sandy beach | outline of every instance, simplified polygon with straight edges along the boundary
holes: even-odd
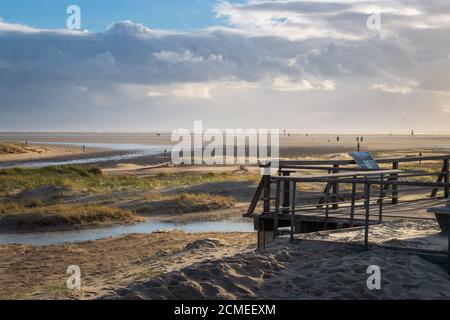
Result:
[[[73,146],[69,145],[62,145],[32,144],[26,145],[34,150],[26,150],[22,153],[8,154],[0,154],[0,163],[18,163],[27,161],[48,159],[67,158],[91,155],[95,153],[101,152],[103,150],[96,148],[86,148],[84,152],[82,147]]]
[[[450,299],[450,279],[445,269],[414,254],[374,247],[367,252],[352,246],[350,238],[359,238],[358,231],[343,233],[330,231],[298,236],[298,243],[290,244],[287,237],[281,237],[264,251],[255,250],[255,236],[251,233],[227,233],[187,234],[179,232],[164,232],[147,235],[131,235],[124,237],[73,244],[38,247],[25,245],[0,245],[0,278],[5,285],[1,287],[0,297],[5,298],[17,297],[38,299],[59,298],[94,299],[284,299]],[[429,238],[432,234],[438,237],[438,227],[432,224],[426,225],[406,221],[398,221],[375,228],[372,234],[377,244],[392,243],[392,227],[401,233],[396,241],[396,245],[429,247]],[[83,288],[82,292],[71,292],[64,288],[65,270],[71,264],[78,264],[82,269]],[[365,284],[369,275],[365,272],[370,264],[381,267],[381,290],[369,290]],[[340,237],[339,243],[329,241],[334,236]]]
[[[119,290],[113,295],[105,298],[142,299],[225,299],[229,300],[242,299],[402,299],[450,299],[450,279],[445,269],[416,255],[376,248],[366,251],[348,245],[345,240],[340,243],[323,241],[332,236],[333,232],[310,234],[316,241],[311,240],[290,244],[288,238],[282,237],[263,251],[243,250],[232,256],[199,262],[165,274],[148,281],[140,281]],[[399,242],[406,244],[410,241],[426,246],[427,240],[421,240],[425,234],[435,234],[439,231],[435,224],[424,227],[421,223],[407,222],[398,222],[377,227],[372,234],[379,244],[391,241],[387,228],[408,229],[409,238],[404,231]],[[366,284],[368,278],[367,269],[371,264],[381,267],[381,290],[369,290]],[[354,233],[348,231],[347,236]]]
[[[96,240],[43,245],[19,243],[15,244],[0,244],[0,283],[0,298],[43,299],[330,299],[450,299],[449,278],[445,268],[429,261],[414,253],[378,247],[384,245],[446,252],[446,240],[435,222],[391,221],[371,228],[372,248],[367,252],[360,249],[363,237],[361,228],[336,231],[323,231],[296,235],[296,244],[290,244],[288,237],[282,236],[262,251],[256,249],[256,232],[202,232],[188,233],[176,230],[167,230],[144,234],[133,233],[111,237],[103,236]],[[102,227],[97,232],[112,226],[126,226],[130,219],[187,225],[200,222],[235,221],[251,224],[252,220],[243,218],[261,177],[257,166],[189,165],[175,166],[165,157],[157,154],[134,159],[112,161],[53,169],[28,169],[2,176],[7,187],[1,190],[0,202],[2,213],[31,214],[38,221],[48,213],[65,216],[76,208],[87,206],[99,214],[110,208],[132,214],[132,218],[99,218],[95,222],[83,212],[67,225],[56,225],[48,218],[32,226],[34,232],[82,231],[86,229]],[[341,136],[339,143],[332,139],[334,135],[281,136],[281,154],[285,159],[348,159],[347,152],[353,150],[355,135]],[[443,154],[448,136],[396,136],[374,135],[365,137],[364,146],[377,157]],[[36,144],[41,152],[0,156],[0,162],[14,164],[43,159],[54,161],[116,155],[123,151],[88,149],[85,153],[77,146]],[[65,287],[66,270],[69,265],[79,265],[82,271],[82,291],[71,291]],[[382,271],[382,289],[374,291],[367,288],[367,266],[379,265]],[[99,138],[109,143],[135,143],[133,134]],[[151,139],[142,134],[139,143],[167,144],[167,136],[155,136]],[[20,228],[11,228],[7,232],[28,232],[22,222]],[[63,138],[62,143],[70,143],[74,139]],[[54,213],[54,206],[59,206],[60,213]],[[97,134],[88,141],[97,141]]]
[[[0,300],[107,300],[113,313],[118,300],[152,300],[142,305],[146,313],[159,319],[236,318],[240,315],[278,319],[304,314],[309,300],[450,300],[450,41],[450,0],[409,1],[405,0],[266,0],[126,1],[34,1],[3,1],[0,10]],[[312,305],[315,314],[338,314],[340,306],[324,307]],[[402,312],[414,310],[401,303]],[[130,310],[120,309],[127,318]]]
[[[152,277],[184,267],[204,260],[218,258],[235,254],[241,250],[251,250],[254,246],[255,236],[250,233],[219,233],[187,234],[180,232],[159,232],[148,235],[134,234],[119,238],[99,240],[81,243],[44,246],[14,245],[0,245],[0,299],[20,298],[25,299],[65,299],[69,298],[84,299],[91,299],[113,294],[121,283],[123,287],[132,282]],[[69,265],[79,265],[83,274],[83,289],[81,293],[68,291],[64,284],[67,277],[66,270]]]
[[[356,151],[357,145],[356,139],[362,136],[364,140],[360,144],[361,150],[370,151],[376,155],[383,156],[385,152],[394,157],[396,152],[417,156],[421,151],[424,155],[444,152],[450,148],[450,134],[417,134],[413,136],[406,134],[347,134],[337,133],[333,134],[303,133],[287,133],[280,136],[280,158],[289,159],[315,157],[319,156],[331,158],[342,157],[348,157],[347,152]],[[65,160],[71,159],[75,156],[85,157],[102,156],[106,157],[123,153],[123,152],[97,148],[86,148],[88,154],[82,155],[82,147],[70,145],[74,143],[134,144],[172,146],[176,144],[171,138],[170,133],[109,133],[101,134],[97,133],[75,134],[11,134],[0,133],[0,141],[8,141],[19,143],[26,141],[41,141],[34,146],[42,148],[42,153],[30,153],[11,155],[0,155],[0,163],[12,163],[38,159]],[[154,162],[154,157],[143,157],[124,161],[105,161],[101,166],[106,168],[123,163],[144,166],[167,162],[167,158],[163,157]],[[46,145],[45,142],[52,143],[67,143],[67,145]]]

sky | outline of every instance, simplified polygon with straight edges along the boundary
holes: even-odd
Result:
[[[187,0],[158,1],[154,0],[71,0],[0,0],[0,131],[150,131],[192,127],[194,121],[203,121],[206,128],[274,128],[303,131],[409,131],[412,127],[417,131],[450,131],[450,2],[446,0],[320,0],[314,1],[292,0],[243,0],[239,1]],[[69,30],[66,22],[73,17],[66,9],[72,4],[80,8],[80,30]]]

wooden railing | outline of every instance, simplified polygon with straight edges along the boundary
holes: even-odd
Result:
[[[441,188],[444,192],[444,197],[449,198],[449,165],[450,155],[443,155],[441,156],[404,157],[400,158],[384,158],[376,159],[377,163],[382,164],[388,164],[393,171],[387,171],[383,176],[384,180],[379,183],[381,187],[380,194],[383,198],[389,193],[389,189],[391,189],[390,196],[392,204],[397,204],[400,198],[399,191],[399,186],[405,186],[432,187],[430,197],[435,198]],[[340,184],[344,183],[348,183],[352,184],[352,197],[355,197],[356,180],[352,179],[339,179],[329,180],[338,174],[348,172],[365,171],[354,166],[356,165],[355,160],[294,160],[292,161],[279,161],[278,177],[283,177],[283,190],[281,199],[280,199],[284,212],[287,212],[292,200],[289,184],[296,179],[294,174],[304,171],[325,171],[330,175],[325,179],[316,179],[315,183],[326,182],[326,185],[323,191],[323,195],[318,201],[317,205],[320,207],[324,205],[325,199],[332,200],[332,209],[338,209],[341,195],[340,190]],[[263,214],[271,212],[271,194],[271,184],[276,183],[276,179],[268,175],[262,177],[254,196],[248,209],[244,216],[248,217],[253,216],[258,203],[262,198],[263,202]],[[442,162],[442,168],[439,172],[425,173],[411,172],[402,174],[402,180],[413,177],[436,176],[436,182],[410,181],[399,181],[399,170],[402,170],[401,163],[417,162],[422,164],[428,162]],[[269,167],[271,163],[263,163],[260,167]]]

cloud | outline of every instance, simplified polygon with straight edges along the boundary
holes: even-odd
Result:
[[[98,122],[108,126],[121,122],[124,116],[137,121],[131,112],[124,114],[124,110],[136,108],[143,115],[149,116],[159,125],[165,119],[175,119],[161,110],[180,107],[177,117],[187,119],[195,111],[199,117],[216,118],[217,114],[209,110],[234,110],[234,105],[246,109],[245,115],[228,119],[221,115],[219,120],[232,122],[242,118],[245,124],[257,111],[281,108],[292,117],[292,126],[300,125],[299,116],[311,119],[318,114],[344,114],[357,118],[363,103],[366,108],[379,108],[380,100],[390,107],[391,119],[404,119],[406,105],[412,121],[423,121],[422,112],[430,112],[428,119],[442,117],[440,110],[426,111],[426,105],[446,105],[450,86],[450,41],[450,2],[443,0],[346,1],[342,0],[318,1],[271,1],[251,0],[238,3],[220,2],[215,9],[216,16],[225,21],[225,26],[213,26],[200,30],[185,32],[152,29],[131,21],[112,22],[106,31],[98,32],[41,29],[0,21],[0,118],[16,119],[0,126],[42,128],[68,123],[67,117],[82,117],[72,111],[82,109],[87,114],[95,114]],[[381,15],[381,30],[368,30],[366,20],[374,11],[375,6]],[[26,114],[34,114],[40,120],[30,124],[23,122]],[[358,124],[367,122],[366,114],[361,114]],[[277,119],[275,115],[267,117],[277,126]]]
[[[151,87],[148,93],[148,97],[175,97],[179,98],[202,99],[211,99],[211,94],[210,92],[213,87],[207,84],[201,83],[184,83],[186,84],[181,84],[166,86],[157,86]]]
[[[399,84],[393,83],[380,83],[372,85],[371,89],[376,90],[378,90],[383,91],[389,93],[410,94],[412,93],[414,89],[418,84],[414,82],[410,82],[410,83]]]
[[[245,89],[262,90],[271,90],[283,92],[298,92],[314,90],[320,90],[329,91],[335,89],[335,83],[330,80],[318,80],[314,79],[310,80],[302,80],[294,81],[286,77],[279,77],[270,82],[253,82],[239,81],[231,79],[226,81],[201,83],[202,82],[192,83],[186,83],[166,85],[151,86],[148,92],[148,97],[169,97],[197,99],[212,99],[214,90],[224,89],[241,90]]]

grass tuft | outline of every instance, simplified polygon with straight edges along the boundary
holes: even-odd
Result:
[[[71,205],[61,204],[29,208],[17,203],[11,202],[6,203],[0,203],[0,227],[7,228],[31,228],[39,226],[65,226],[80,225],[92,223],[107,222],[130,222],[138,220],[132,211],[123,209],[98,205]]]

